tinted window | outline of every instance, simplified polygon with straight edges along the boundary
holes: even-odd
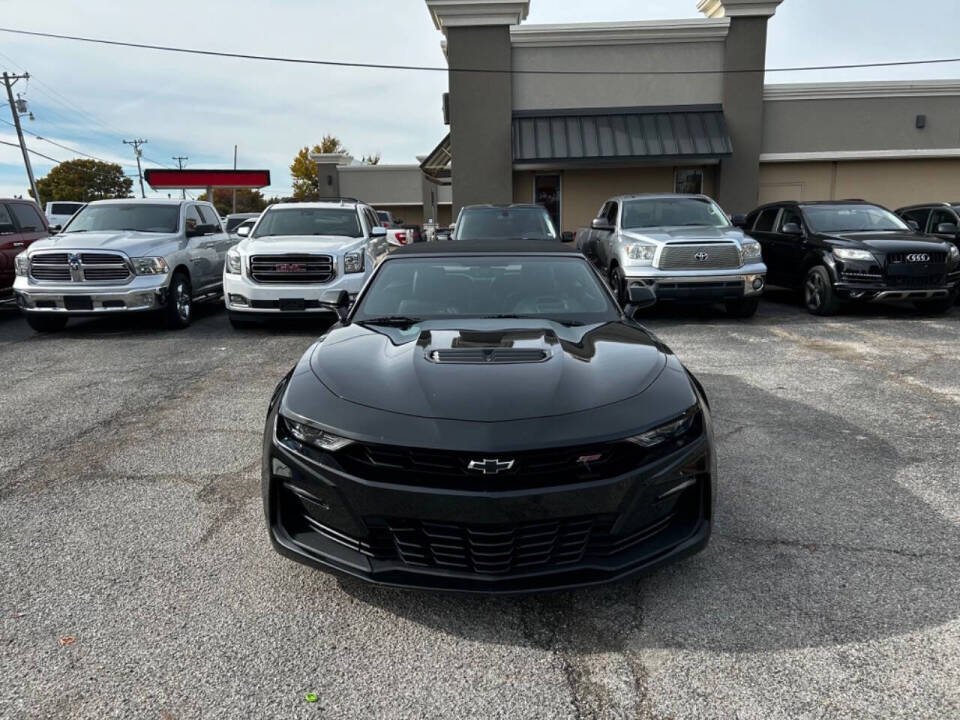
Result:
[[[174,204],[126,203],[89,205],[79,211],[66,226],[65,232],[109,231],[130,230],[144,232],[169,233],[178,232],[180,207]]]
[[[68,203],[62,202],[60,203],[51,203],[50,208],[50,213],[54,215],[72,215],[84,204],[80,203]]]
[[[228,217],[226,221],[226,230],[230,232],[234,231],[239,225],[246,221],[246,218],[240,217]]]
[[[220,230],[220,222],[219,217],[211,207],[207,206],[197,206],[203,219],[204,224],[213,225],[219,233]]]
[[[6,206],[0,204],[0,232],[10,233],[15,231],[15,229],[12,218],[8,211]]]
[[[349,208],[290,208],[286,209],[269,210],[265,212],[256,230],[255,237],[307,235],[323,235],[357,237],[362,237],[363,233],[356,210]]]
[[[891,212],[877,205],[825,205],[805,206],[804,211],[809,225],[814,232],[824,233],[868,231],[904,231],[910,229],[903,221]]]
[[[198,206],[194,205],[188,205],[185,214],[185,228],[192,229],[199,225],[204,224],[198,210]]]
[[[762,232],[772,232],[773,230],[776,219],[779,212],[779,208],[768,208],[761,212],[753,231]]]
[[[618,314],[603,286],[584,259],[573,257],[544,258],[538,257],[487,258],[483,257],[407,258],[386,261],[378,273],[360,304],[354,319],[358,321],[383,316],[400,315],[422,319],[516,315],[550,318],[566,322],[603,322],[616,318]]]
[[[782,215],[778,224],[778,232],[782,234],[784,226],[791,223],[798,225],[802,228],[803,224],[800,214],[796,209],[790,208],[784,208]]]
[[[696,226],[729,227],[729,222],[726,216],[718,206],[706,199],[677,197],[678,198],[653,198],[624,201],[621,225],[624,229],[672,226]]]
[[[390,219],[388,213],[386,212],[379,212],[378,215],[380,221],[384,223],[388,223]]]
[[[957,219],[952,211],[945,209],[938,209],[931,213],[930,223],[927,232],[932,233],[938,233],[938,226],[943,223],[957,224]],[[921,230],[924,228],[921,225]]]
[[[930,210],[929,208],[906,211],[901,214],[904,219],[916,222],[919,231],[923,232],[927,226],[927,221],[930,214]]]
[[[370,229],[383,226],[376,212],[370,208],[364,208],[365,217],[367,218],[367,223]]]
[[[538,207],[522,207],[508,208],[485,207],[481,208],[468,208],[464,210],[456,227],[456,240],[491,239],[542,239],[553,240],[557,239],[557,233],[545,209]]]
[[[8,206],[19,224],[21,231],[26,232],[37,232],[44,231],[46,227],[38,211],[32,205],[21,203],[13,203]]]

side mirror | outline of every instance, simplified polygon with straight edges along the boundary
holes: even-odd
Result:
[[[802,229],[798,223],[786,223],[782,229],[783,234],[798,236],[802,235],[803,233]]]
[[[352,304],[349,292],[345,290],[336,291],[332,290],[326,292],[323,297],[321,304],[331,307],[336,311],[340,322],[346,322],[347,317],[351,308]]]
[[[211,234],[217,231],[217,226],[210,224],[198,224],[191,228],[186,229],[185,233],[187,238]]]
[[[937,234],[957,235],[958,231],[958,226],[954,223],[940,223],[937,227]]]
[[[915,232],[920,232],[920,227],[918,222],[914,220],[906,220],[906,224]]]
[[[51,227],[50,225],[49,230],[52,234],[59,233],[62,229],[63,228],[62,224],[57,224],[52,226]]]
[[[644,285],[629,285],[628,294],[629,301],[625,309],[630,314],[636,310],[650,307],[656,304],[657,300],[655,293],[652,289]]]
[[[379,226],[371,229],[370,236],[372,238],[380,238],[388,236],[388,231],[386,227]]]
[[[575,241],[575,236],[574,232],[570,231],[564,231],[562,234],[562,240],[566,243]]]
[[[605,218],[594,218],[591,223],[591,228],[595,230],[612,232],[614,230],[614,226]]]
[[[236,228],[235,233],[237,236],[245,238],[249,236],[252,228],[252,226],[248,225],[242,225]]]
[[[732,216],[731,221],[734,226],[741,229],[746,229],[747,223],[747,216],[744,214],[736,214]]]

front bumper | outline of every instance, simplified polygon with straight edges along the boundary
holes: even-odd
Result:
[[[279,553],[299,562],[385,586],[480,593],[529,593],[593,585],[625,578],[700,551],[709,541],[712,525],[716,462],[708,410],[704,408],[704,430],[696,440],[673,453],[618,476],[596,481],[519,489],[469,490],[365,480],[293,451],[275,436],[276,406],[268,416],[263,446],[262,493],[271,542]]]
[[[228,311],[239,316],[259,317],[286,316],[301,316],[319,314],[330,314],[334,311],[328,306],[321,305],[324,296],[331,291],[347,290],[353,299],[359,293],[366,279],[366,273],[342,274],[323,284],[262,284],[253,282],[245,275],[225,273],[223,277],[224,299]]]
[[[640,283],[652,288],[659,302],[685,302],[696,303],[732,301],[749,297],[759,297],[765,288],[767,268],[764,263],[756,263],[733,270],[696,271],[667,271],[649,267],[632,268],[628,266],[623,268],[628,283]]]
[[[865,268],[858,268],[848,264],[841,268],[834,286],[838,296],[845,300],[869,302],[906,302],[943,299],[957,293],[960,282],[960,271],[954,269],[948,272],[941,267],[918,267],[907,272],[889,275],[867,272]]]
[[[30,313],[53,313],[80,316],[157,310],[166,305],[169,274],[135,276],[132,280],[121,286],[98,285],[82,283],[58,284],[42,284],[31,282],[27,277],[17,276],[14,285],[15,300],[22,311]]]

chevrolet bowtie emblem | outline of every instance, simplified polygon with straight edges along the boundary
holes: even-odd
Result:
[[[476,460],[468,462],[468,469],[472,471],[480,472],[485,475],[493,475],[511,470],[515,465],[515,460],[483,459],[485,460]]]

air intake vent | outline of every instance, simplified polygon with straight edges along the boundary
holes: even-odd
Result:
[[[528,349],[524,348],[463,348],[461,349],[453,349],[435,350],[429,353],[428,358],[433,362],[443,364],[476,364],[499,363],[537,363],[546,361],[549,357],[549,353],[545,350],[533,348]]]

